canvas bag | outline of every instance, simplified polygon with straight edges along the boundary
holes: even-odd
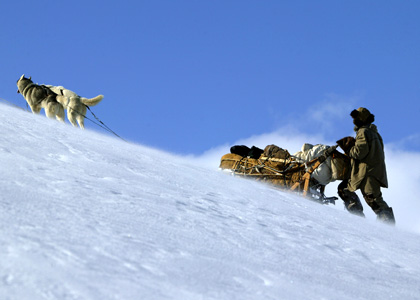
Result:
[[[291,156],[290,155],[288,151],[277,146],[273,144],[274,145],[269,145],[265,147],[263,154],[266,157],[270,158],[287,159]]]

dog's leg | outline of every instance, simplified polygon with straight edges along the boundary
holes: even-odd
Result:
[[[79,108],[79,112],[80,112],[77,116],[77,121],[81,129],[85,129],[84,122],[84,121],[86,114],[87,110],[86,106],[82,104]]]
[[[77,127],[76,116],[77,118],[78,113],[75,111],[70,107],[67,110],[67,115],[68,119],[73,126],[76,127]]]
[[[78,116],[77,119],[77,121],[81,129],[85,129],[84,124],[84,117]]]
[[[35,114],[40,114],[41,108],[41,106],[34,106],[30,105],[31,111]]]
[[[57,120],[61,122],[65,123],[65,114],[63,106],[60,104],[58,104],[58,112],[56,116]]]
[[[57,103],[49,102],[44,109],[45,111],[46,116],[51,119],[55,119],[59,111],[59,104]]]

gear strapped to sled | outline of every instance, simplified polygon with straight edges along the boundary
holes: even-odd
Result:
[[[349,164],[345,156],[336,150],[337,146],[330,147],[323,145],[312,146],[306,143],[300,152],[292,156],[285,150],[274,145],[267,146],[259,158],[253,158],[233,153],[225,154],[221,159],[220,168],[231,171],[235,176],[240,176],[266,182],[279,187],[302,193],[304,196],[308,196],[324,204],[332,203],[334,204],[337,197],[326,197],[324,194],[325,186],[330,182],[339,179],[344,179],[348,176]],[[311,159],[310,151],[316,151],[317,148],[318,152],[311,154],[317,156]],[[273,153],[277,153],[276,157],[272,157]],[[322,169],[322,175],[319,171]]]

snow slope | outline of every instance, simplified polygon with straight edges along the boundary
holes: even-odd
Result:
[[[180,157],[92,132],[79,130],[8,106],[0,105],[0,299],[252,299],[420,299],[420,235],[349,214],[258,183],[230,176],[225,173],[199,165],[195,160]]]

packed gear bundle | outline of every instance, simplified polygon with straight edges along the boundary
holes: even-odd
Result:
[[[350,163],[348,157],[336,150],[337,146],[317,145],[303,144],[302,150],[292,156],[287,150],[275,145],[269,145],[263,150],[253,146],[252,148],[242,145],[237,145],[230,148],[231,152],[221,157],[220,169],[231,171],[234,175],[253,179],[266,182],[275,186],[299,192],[316,200],[324,204],[332,203],[334,204],[337,197],[326,197],[324,193],[325,187],[328,183],[337,180],[343,180],[349,177]]]

